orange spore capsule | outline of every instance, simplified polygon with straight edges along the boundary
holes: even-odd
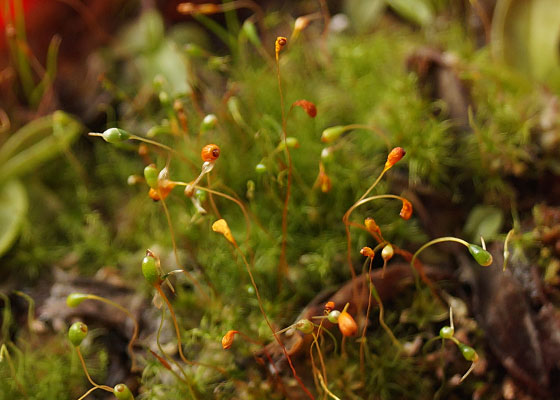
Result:
[[[302,100],[298,100],[291,105],[294,106],[298,106],[300,107],[312,118],[316,117],[317,113],[317,109],[314,103],[311,102],[307,100],[301,99]]]
[[[360,254],[367,257],[374,258],[375,254],[373,250],[369,247],[365,246],[367,247],[363,247],[360,251]]]
[[[335,303],[332,301],[330,301],[326,303],[324,309],[325,313],[327,313],[327,314],[335,308]]]
[[[215,144],[208,144],[202,148],[201,155],[202,160],[206,162],[211,162],[216,160],[220,155],[220,147]]]
[[[400,211],[400,217],[406,220],[410,219],[411,215],[412,215],[413,209],[412,205],[409,200],[403,199],[402,207]]]
[[[338,322],[339,328],[343,336],[354,336],[357,332],[358,328],[356,323],[352,316],[345,310],[340,313],[338,318]]]
[[[277,37],[275,44],[275,51],[277,55],[287,43],[287,38],[285,37]]]
[[[388,155],[387,160],[385,164],[385,169],[389,169],[390,168],[395,164],[402,159],[402,158],[406,153],[404,149],[400,147],[396,147],[392,149]]]
[[[235,338],[235,335],[239,332],[235,330],[230,330],[223,336],[222,341],[222,346],[224,350],[225,350],[229,349],[232,345]]]
[[[174,182],[168,181],[161,185],[159,187],[159,191],[153,188],[150,188],[148,195],[152,200],[157,201],[161,200],[161,196],[164,199],[169,195],[172,190],[176,185]]]

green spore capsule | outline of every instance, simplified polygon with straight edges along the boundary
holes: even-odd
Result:
[[[260,175],[261,175],[267,172],[267,168],[265,164],[261,163],[260,163],[255,166],[255,172]]]
[[[476,261],[482,266],[488,266],[492,264],[493,259],[491,254],[480,246],[473,244],[469,244],[468,249],[471,254]]]
[[[467,361],[476,362],[478,359],[478,355],[476,351],[471,347],[467,345],[463,344],[458,344],[458,346],[463,356]]]
[[[347,129],[345,126],[334,126],[332,127],[326,128],[322,133],[321,137],[321,141],[324,143],[328,143],[332,142],[340,137]]]
[[[445,326],[440,329],[439,336],[443,339],[450,339],[452,338],[454,334],[454,330],[452,327],[448,326]]]
[[[144,175],[146,182],[149,186],[150,188],[157,189],[158,183],[158,171],[155,165],[154,164],[150,164],[144,168]]]
[[[142,272],[146,280],[149,284],[154,285],[158,284],[161,280],[159,274],[155,257],[149,254],[147,254],[142,261]]]
[[[69,307],[76,307],[89,297],[88,296],[87,294],[79,293],[71,293],[71,294],[67,296],[66,302]]]
[[[201,123],[200,128],[201,132],[206,132],[215,128],[217,124],[218,121],[216,115],[212,114],[207,114],[204,118]]]
[[[295,328],[305,334],[307,334],[311,333],[314,329],[314,325],[310,320],[306,319],[301,319],[303,320],[299,320],[295,325]]]
[[[87,335],[88,331],[87,325],[82,322],[77,322],[72,324],[68,332],[68,337],[73,346],[78,347],[82,342]]]
[[[329,313],[327,317],[327,318],[331,323],[336,324],[338,323],[338,319],[340,315],[340,311],[336,310],[334,310],[330,312]]]
[[[130,400],[134,399],[134,398],[131,392],[127,386],[127,385],[120,383],[115,386],[113,390],[114,395],[115,395],[118,400]]]
[[[207,199],[208,196],[206,191],[199,189],[198,188],[195,192],[195,196],[198,201],[199,199],[199,202],[204,203]]]
[[[108,129],[102,133],[102,136],[105,141],[113,144],[122,142],[129,139],[130,138],[130,134],[126,131],[122,129],[116,128],[110,128]]]

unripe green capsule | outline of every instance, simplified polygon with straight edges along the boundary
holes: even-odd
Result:
[[[76,347],[77,347],[82,343],[83,339],[87,336],[88,330],[87,325],[82,322],[77,322],[72,324],[68,332],[68,336],[71,343]]]
[[[493,258],[491,254],[480,246],[473,244],[469,244],[468,249],[471,254],[478,264],[482,266],[488,266],[492,264]]]
[[[201,132],[203,132],[203,133],[215,128],[217,124],[218,121],[216,115],[212,114],[207,114],[204,118],[201,123],[200,128]]]
[[[314,324],[308,319],[303,319],[299,321],[295,324],[295,328],[305,334],[307,334],[311,333],[314,329]]]
[[[331,323],[336,324],[338,323],[338,319],[341,313],[337,310],[333,310],[328,314],[327,318]]]
[[[185,45],[184,49],[187,55],[194,58],[200,58],[204,57],[205,53],[205,51],[199,46],[195,44],[191,43]]]
[[[102,133],[102,136],[105,141],[113,144],[122,142],[129,139],[130,138],[130,134],[126,131],[122,129],[116,128],[110,128],[108,129]]]
[[[476,362],[478,359],[478,355],[475,350],[471,347],[467,345],[463,344],[459,344],[458,346],[464,358],[468,361]]]
[[[255,172],[258,174],[262,174],[266,173],[267,169],[266,165],[262,163],[260,163],[255,166]]]
[[[206,201],[208,196],[206,191],[199,189],[198,188],[195,192],[195,197],[202,203]]]
[[[327,128],[322,132],[321,138],[322,143],[329,143],[339,138],[347,129],[345,126],[335,126]]]
[[[443,339],[448,339],[452,338],[454,334],[454,330],[452,327],[448,326],[445,326],[440,329],[439,336]]]
[[[165,107],[169,106],[170,104],[170,98],[168,93],[167,92],[161,91],[159,94],[159,100],[161,105]]]
[[[66,302],[69,307],[76,307],[89,297],[88,296],[87,294],[79,293],[71,293],[71,294],[67,296]]]
[[[144,168],[144,176],[147,184],[148,184],[150,188],[157,189],[158,185],[158,171],[155,165],[154,164],[150,164]]]
[[[142,272],[147,282],[152,285],[158,284],[161,280],[157,267],[157,263],[155,258],[148,253],[142,260]]]
[[[280,150],[284,150],[286,147],[291,148],[299,148],[300,144],[298,139],[294,137],[287,137],[285,141],[283,140],[279,143],[278,148]]]
[[[115,386],[113,390],[114,395],[115,395],[118,400],[130,400],[134,399],[134,398],[131,392],[127,386],[127,385],[120,383]]]
[[[330,163],[334,158],[333,151],[332,147],[325,147],[321,152],[321,161],[324,163]]]

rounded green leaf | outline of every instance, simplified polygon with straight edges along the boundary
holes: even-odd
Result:
[[[18,180],[12,180],[0,186],[0,257],[12,246],[18,235],[27,212],[28,206],[28,201],[25,188]]]

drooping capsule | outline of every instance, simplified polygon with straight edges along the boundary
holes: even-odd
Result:
[[[129,388],[125,384],[121,383],[119,384],[118,384],[114,387],[113,392],[115,396],[118,400],[132,400],[133,396]]]
[[[69,307],[76,307],[89,297],[88,296],[87,294],[79,293],[71,293],[71,294],[67,296],[66,302]]]
[[[480,266],[488,266],[492,264],[493,260],[493,259],[492,255],[488,251],[477,245],[473,244],[469,244],[468,249],[470,253]]]
[[[235,335],[239,332],[235,330],[230,330],[223,336],[222,341],[222,348],[225,350],[230,349],[235,339]]]
[[[149,284],[154,285],[159,284],[161,281],[157,265],[157,261],[155,257],[152,252],[148,250],[145,256],[142,261],[142,272],[146,280]]]
[[[126,131],[122,129],[116,128],[109,128],[102,133],[102,136],[105,141],[113,144],[117,143],[122,142],[129,139],[130,138],[130,134]]]

